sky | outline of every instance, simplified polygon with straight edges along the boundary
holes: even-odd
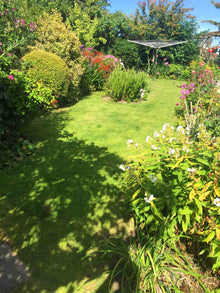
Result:
[[[214,26],[208,23],[202,23],[199,21],[204,20],[208,20],[210,19],[215,21],[220,22],[220,9],[217,9],[211,2],[211,0],[184,0],[184,7],[187,8],[195,8],[189,13],[194,16],[195,16],[199,26],[199,31],[209,30],[210,31],[216,31],[218,30],[217,26]],[[107,9],[112,13],[118,10],[118,11],[122,11],[128,15],[129,15],[135,12],[135,10],[138,6],[138,0],[110,0],[111,5],[112,6]],[[220,39],[219,37],[215,39],[215,43],[220,44]],[[220,0],[215,0],[216,3]]]

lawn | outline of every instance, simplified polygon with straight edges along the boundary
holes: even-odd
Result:
[[[170,80],[157,80],[151,84],[151,90],[147,101],[133,104],[115,103],[103,98],[103,92],[99,92],[85,98],[73,106],[65,109],[59,109],[35,119],[23,130],[37,147],[33,155],[10,167],[0,170],[1,195],[0,226],[2,230],[2,239],[7,239],[18,253],[19,257],[28,265],[32,276],[31,280],[15,292],[106,292],[107,276],[103,270],[109,266],[98,257],[82,259],[94,247],[98,247],[99,239],[110,233],[125,234],[131,225],[128,213],[118,181],[119,165],[127,159],[130,153],[127,146],[127,140],[132,139],[137,142],[144,143],[146,136],[152,135],[155,129],[160,130],[164,122],[175,123],[174,107],[179,95],[179,87]]]

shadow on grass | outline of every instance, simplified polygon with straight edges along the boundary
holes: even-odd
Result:
[[[18,292],[55,292],[59,289],[63,292],[81,292],[79,286],[84,281],[100,278],[108,264],[102,263],[100,259],[83,258],[92,247],[98,247],[98,240],[102,234],[108,235],[109,230],[114,230],[115,234],[125,232],[123,227],[119,224],[119,220],[124,218],[126,208],[121,196],[121,192],[117,185],[117,181],[114,177],[122,160],[117,156],[108,152],[106,148],[96,146],[77,139],[72,133],[64,132],[63,128],[68,118],[68,112],[60,112],[37,119],[27,130],[32,133],[33,143],[38,143],[38,147],[34,154],[10,169],[0,170],[1,191],[0,206],[0,224],[2,229],[23,262],[29,266],[32,277],[31,281],[18,290]],[[100,292],[99,287],[105,292],[106,287],[102,278],[101,284],[96,284],[82,292]]]

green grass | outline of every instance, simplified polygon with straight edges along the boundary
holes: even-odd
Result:
[[[32,121],[24,130],[36,146],[36,150],[33,155],[11,167],[0,170],[0,180],[1,192],[0,227],[22,260],[29,266],[32,277],[30,281],[15,292],[106,292],[107,276],[103,270],[108,266],[97,257],[82,259],[92,247],[98,247],[98,239],[110,232],[124,234],[129,223],[129,217],[118,182],[117,174],[119,165],[125,161],[129,155],[127,140],[132,139],[143,144],[147,135],[152,135],[155,129],[160,129],[165,122],[175,123],[173,107],[178,100],[179,90],[173,82],[168,80],[157,80],[152,86],[152,90],[147,101],[141,103],[131,104],[115,103],[102,99],[103,93],[96,93],[86,98],[70,108],[57,110],[52,113],[44,115]],[[90,282],[84,286],[85,280]]]

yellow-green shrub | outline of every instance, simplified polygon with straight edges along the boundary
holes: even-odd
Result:
[[[33,48],[31,49],[43,50],[54,53],[64,60],[67,65],[69,69],[69,73],[71,82],[71,86],[76,90],[79,84],[82,75],[84,70],[82,64],[84,58],[81,53],[80,46],[81,45],[78,38],[74,32],[67,28],[63,21],[61,14],[54,9],[51,14],[44,13],[44,15],[39,18],[37,22],[37,28],[38,38]]]
[[[68,93],[68,90],[70,82],[68,68],[65,62],[58,56],[52,53],[41,50],[34,50],[24,56],[22,60],[27,62],[31,64],[30,68],[27,73],[31,75],[29,76],[34,76],[36,80],[40,81],[46,86],[53,90],[53,95],[59,100],[66,97]]]

